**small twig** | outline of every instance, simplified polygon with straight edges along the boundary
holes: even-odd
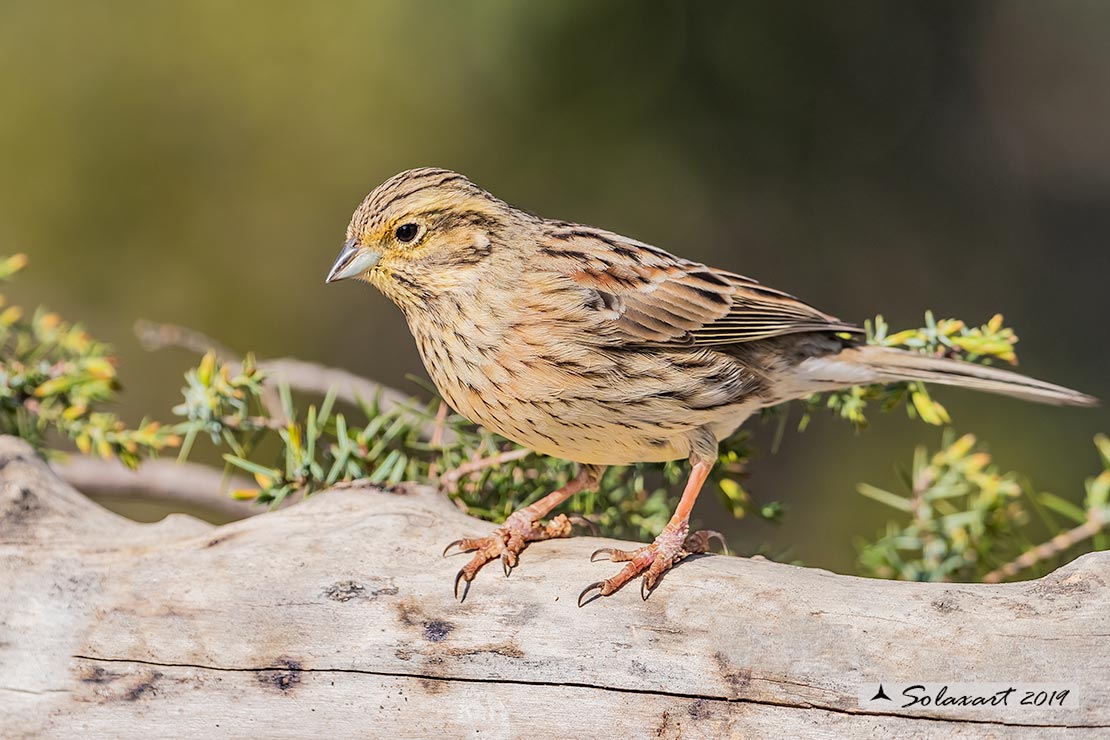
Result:
[[[242,357],[221,343],[201,332],[178,325],[157,323],[147,320],[137,320],[134,326],[134,332],[146,350],[153,351],[171,347],[180,347],[202,354],[213,351],[220,360],[230,363],[242,363]],[[272,385],[266,384],[262,388],[261,401],[268,415],[280,422],[286,421],[278,392]]]
[[[912,489],[911,504],[912,516],[915,522],[921,527],[920,532],[923,554],[929,552],[929,546],[936,538],[936,534],[926,525],[927,519],[925,509],[925,495],[936,482],[936,471],[927,465],[914,479]],[[940,564],[933,562],[933,567]]]
[[[337,399],[350,405],[357,405],[360,400],[367,401],[378,398],[384,411],[409,401],[410,396],[394,389],[344,370],[292,358],[278,358],[257,361],[257,367],[267,373],[263,399],[268,415],[283,425],[286,420],[275,388],[282,383],[295,390],[326,395],[334,386]],[[181,326],[141,320],[135,323],[135,333],[148,351],[172,347],[180,347],[201,353],[213,350],[220,359],[229,362],[241,362],[242,358],[223,344],[200,332]],[[454,442],[455,434],[445,427],[439,444]],[[434,434],[434,428],[429,428],[428,435]]]
[[[935,472],[927,467],[913,479],[912,492],[910,502],[911,511],[913,516],[916,520],[921,521],[925,519],[924,505],[926,492],[932,487],[935,482]]]
[[[337,399],[351,405],[357,405],[359,400],[368,401],[379,398],[383,410],[388,410],[397,405],[408,403],[411,396],[343,369],[330,367],[293,358],[278,358],[258,362],[258,367],[268,374],[270,382],[287,384],[290,388],[325,395],[334,387]]]
[[[430,444],[435,447],[442,446],[448,408],[445,402],[440,401],[435,420],[430,440]]]
[[[210,350],[214,351],[219,359],[230,362],[242,360],[240,356],[221,343],[198,331],[178,325],[157,323],[147,320],[137,320],[134,325],[134,332],[146,350],[151,351],[172,347],[180,347],[202,354]]]
[[[256,487],[249,479],[236,476],[225,479],[220,470],[196,463],[178,463],[168,460],[153,460],[145,462],[135,471],[115,461],[73,455],[64,462],[52,463],[53,470],[68,483],[87,495],[93,495],[100,499],[115,498],[140,498],[178,508],[184,505],[199,507],[226,518],[239,519],[261,513],[267,510],[250,502],[232,499],[225,493],[225,489]]]
[[[279,358],[258,362],[258,367],[268,373],[267,385],[284,382],[292,389],[325,395],[334,387],[337,400],[356,407],[360,401],[369,401],[377,398],[382,411],[388,411],[397,406],[407,406],[411,404],[412,396],[345,370],[291,358]],[[445,406],[441,406],[444,419],[439,446],[450,445],[457,441],[457,434],[445,425],[446,417]],[[436,421],[424,427],[422,436],[429,439],[434,436],[439,419],[438,414]]]
[[[1055,536],[1050,540],[1023,553],[1015,559],[986,574],[982,580],[986,583],[997,583],[1035,565],[1040,562],[1056,556],[1082,541],[1099,533],[1107,523],[1095,512],[1091,511],[1087,521],[1072,529]]]
[[[443,439],[448,408],[445,402],[440,401],[429,442],[433,448],[441,448],[443,443]],[[438,460],[435,460],[429,464],[429,478],[434,479],[438,477]]]
[[[220,420],[224,426],[241,431],[252,431],[263,428],[275,431],[285,430],[289,423],[283,418],[279,419],[262,416],[250,416],[242,418],[231,416],[225,416]]]
[[[487,468],[507,463],[521,459],[532,453],[531,450],[520,448],[465,463],[445,473],[439,478],[440,487],[450,490],[454,488],[461,479],[479,472]]]

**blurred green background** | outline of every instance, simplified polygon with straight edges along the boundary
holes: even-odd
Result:
[[[860,321],[881,311],[896,328],[918,326],[925,308],[978,323],[1000,310],[1018,331],[1023,370],[1110,399],[1110,349],[1103,319],[1110,262],[1110,4],[1095,0],[1060,3],[928,2],[407,2],[5,2],[0,3],[0,253],[28,252],[33,264],[7,294],[26,305],[46,303],[115,345],[122,360],[125,415],[169,417],[191,357],[184,352],[145,353],[131,332],[135,318],[186,324],[241,350],[334,364],[412,391],[405,374],[424,372],[398,311],[366,285],[323,285],[352,209],[371,188],[399,170],[427,164],[457,169],[506,200],[544,215],[603,226],[786,289],[843,318]],[[755,459],[747,485],[759,499],[783,499],[791,506],[784,526],[727,522],[712,496],[702,499],[695,516],[727,529],[736,544],[766,540],[810,564],[847,571],[855,559],[851,536],[875,532],[891,512],[853,492],[858,481],[896,487],[893,463],[908,463],[915,444],[938,445],[941,432],[898,414],[857,435],[840,420],[819,418],[805,434],[788,433],[780,452]],[[1000,465],[1029,473],[1040,487],[1079,501],[1083,478],[1098,468],[1090,437],[1110,427],[1107,410],[1058,409],[941,389],[957,428],[986,438]],[[757,443],[769,448],[770,430],[755,427]]]

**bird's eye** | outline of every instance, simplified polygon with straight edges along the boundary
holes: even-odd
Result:
[[[412,241],[416,238],[419,229],[417,224],[413,223],[407,223],[396,227],[395,234],[397,240],[403,243],[408,243]]]

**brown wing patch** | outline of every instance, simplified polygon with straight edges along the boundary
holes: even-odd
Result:
[[[786,293],[762,285],[752,279],[682,259],[658,249],[608,232],[576,226],[556,229],[552,243],[540,246],[543,252],[565,266],[564,274],[580,285],[597,291],[598,301],[591,301],[611,315],[613,331],[628,341],[652,344],[721,345],[749,342],[787,334],[812,331],[861,333],[859,328],[820,311]]]

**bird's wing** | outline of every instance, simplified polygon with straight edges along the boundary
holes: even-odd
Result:
[[[860,328],[822,312],[788,294],[763,285],[749,278],[685,260],[654,247],[603,230],[561,223],[549,231],[549,238],[539,246],[546,259],[554,263],[562,274],[589,290],[588,306],[608,315],[614,332],[626,341],[674,345],[722,345],[750,342],[788,334],[812,331],[862,333]]]

